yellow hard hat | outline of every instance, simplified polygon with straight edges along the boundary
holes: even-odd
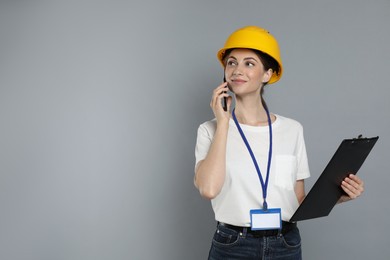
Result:
[[[231,34],[226,41],[224,47],[218,51],[217,56],[223,67],[225,65],[223,61],[224,55],[226,50],[230,49],[239,48],[243,48],[257,50],[267,54],[277,61],[279,68],[279,72],[278,74],[274,72],[269,82],[267,83],[271,84],[277,82],[281,77],[283,71],[282,66],[279,47],[277,42],[275,38],[266,30],[262,28],[255,26],[247,26],[242,28],[241,28]]]

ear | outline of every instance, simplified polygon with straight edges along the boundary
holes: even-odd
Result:
[[[272,69],[268,69],[264,74],[262,80],[263,83],[267,83],[271,78],[273,74],[273,70]]]

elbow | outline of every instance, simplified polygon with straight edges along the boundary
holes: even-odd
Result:
[[[220,192],[221,191],[215,188],[209,187],[205,187],[201,185],[199,185],[194,179],[194,184],[196,188],[197,188],[199,192],[202,197],[208,200],[211,200],[218,196],[218,195]]]
[[[218,196],[219,192],[219,191],[214,190],[210,189],[199,189],[200,195],[204,198],[208,200],[211,200]]]
[[[200,174],[199,171],[200,166],[195,174],[194,179],[194,184],[195,186],[198,190],[201,196],[206,199],[211,200],[218,196],[222,188],[223,182],[224,182],[224,178],[216,177],[211,177],[215,174],[207,174],[207,178],[201,177],[205,174]]]

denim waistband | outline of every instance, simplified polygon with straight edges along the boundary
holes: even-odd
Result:
[[[267,230],[253,230],[249,227],[246,227],[236,226],[221,222],[217,222],[219,226],[223,226],[241,233],[254,235],[252,236],[257,237],[261,237],[276,236],[280,234],[284,234],[283,235],[287,233],[297,226],[297,225],[298,224],[289,222],[283,221],[282,222],[282,228],[281,230],[277,229]]]

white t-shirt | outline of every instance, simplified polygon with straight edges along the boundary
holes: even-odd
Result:
[[[220,193],[211,201],[216,220],[222,222],[238,226],[250,226],[250,210],[262,208],[263,196],[260,180],[251,157],[233,120],[230,118],[227,142],[226,159],[226,177]],[[302,126],[299,122],[276,114],[276,119],[272,124],[273,137],[272,158],[267,194],[268,208],[281,208],[283,221],[288,221],[299,205],[294,189],[297,180],[305,179],[310,176]],[[269,126],[252,126],[240,124],[258,163],[264,182],[266,178],[269,147]],[[208,152],[215,133],[217,121],[214,119],[201,124],[198,129],[197,140],[195,151],[196,164],[205,158]]]

